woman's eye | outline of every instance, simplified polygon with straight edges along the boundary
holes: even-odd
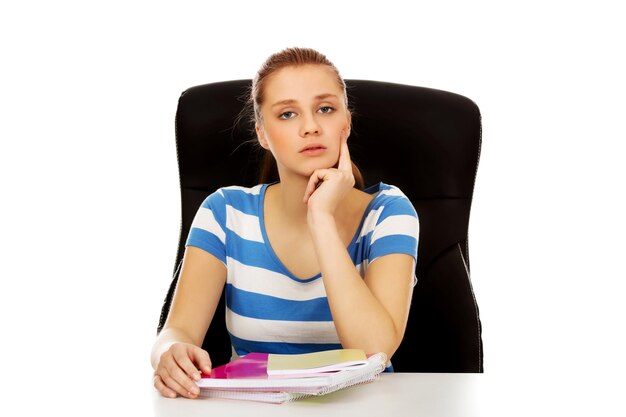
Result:
[[[322,113],[330,113],[335,110],[334,109],[334,108],[330,106],[324,106],[320,108],[320,111],[322,111]]]
[[[280,114],[279,117],[281,119],[289,119],[293,116],[294,112],[288,111]]]

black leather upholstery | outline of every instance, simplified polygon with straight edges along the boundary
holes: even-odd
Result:
[[[349,141],[351,156],[363,173],[366,186],[380,181],[398,186],[413,202],[420,218],[420,235],[416,273],[419,281],[414,290],[409,321],[404,340],[392,360],[396,372],[483,372],[483,359],[480,318],[470,281],[467,232],[472,197],[481,144],[481,119],[478,107],[466,97],[444,91],[398,84],[360,80],[347,80],[353,127]],[[180,98],[176,119],[176,136],[181,189],[182,221],[178,253],[172,285],[164,303],[158,329],[164,324],[177,280],[187,234],[197,209],[206,196],[221,186],[232,185],[255,186],[260,154],[252,144],[243,142],[254,138],[248,121],[234,122],[243,105],[242,97],[251,80],[236,80],[193,87],[184,92]],[[224,321],[224,296],[206,336],[204,346],[210,353],[214,366],[227,362],[232,352]]]

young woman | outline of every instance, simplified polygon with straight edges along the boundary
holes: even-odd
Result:
[[[153,348],[152,363],[155,370],[154,385],[163,396],[195,398],[199,392],[194,380],[200,379],[199,370],[210,373],[211,363],[208,353],[200,348],[224,287],[226,292],[226,318],[234,353],[239,356],[252,352],[300,353],[337,348],[360,348],[368,353],[385,352],[390,359],[403,338],[410,304],[417,252],[418,222],[415,210],[408,199],[397,187],[380,183],[363,190],[361,174],[351,161],[347,143],[351,126],[345,83],[334,65],[323,55],[311,49],[290,48],[268,57],[253,82],[250,99],[259,144],[269,153],[261,184],[251,188],[225,187],[207,197],[197,212],[187,240],[182,270],[167,321]],[[270,178],[273,171],[279,178]]]

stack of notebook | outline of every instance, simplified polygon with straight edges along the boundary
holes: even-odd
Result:
[[[368,356],[360,349],[341,349],[297,355],[289,355],[250,353],[225,365],[213,369],[210,375],[203,374],[201,379],[198,383],[202,397],[212,397],[281,403],[311,396],[323,395],[350,386],[372,381],[384,370],[387,359],[383,352]]]

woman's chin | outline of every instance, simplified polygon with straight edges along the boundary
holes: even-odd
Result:
[[[336,169],[338,166],[338,160],[330,161],[325,161],[319,160],[321,161],[316,161],[316,163],[310,165],[312,168],[309,175],[312,175],[315,170],[318,169]]]
[[[309,161],[309,163],[303,164],[298,167],[294,170],[289,170],[294,174],[308,178],[310,178],[316,170],[321,169],[330,169],[337,168],[338,164],[338,161],[322,161],[321,159],[317,161]]]

